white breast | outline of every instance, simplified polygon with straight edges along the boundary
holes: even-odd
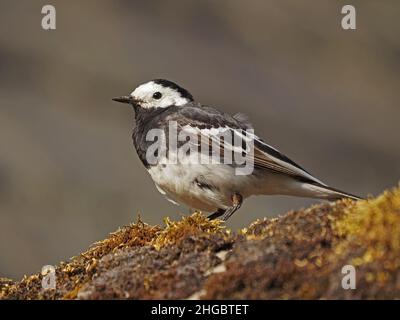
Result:
[[[157,189],[171,201],[175,203],[184,204],[190,208],[212,213],[218,209],[225,209],[233,205],[231,198],[234,193],[240,193],[244,199],[252,195],[269,194],[286,194],[286,190],[291,190],[298,187],[291,178],[266,171],[261,174],[243,175],[236,175],[234,168],[228,165],[220,164],[198,164],[194,162],[172,164],[165,162],[165,164],[159,164],[150,168],[148,171],[156,185]],[[194,181],[198,178],[215,188],[202,188]]]
[[[225,209],[232,205],[231,197],[236,192],[240,191],[243,197],[253,192],[245,192],[255,185],[250,181],[254,179],[250,176],[236,176],[234,168],[228,165],[220,164],[200,164],[193,162],[172,164],[165,162],[165,164],[159,164],[152,167],[148,170],[159,191],[167,197],[171,201],[184,204],[191,208],[203,211],[210,212],[214,211],[220,208]],[[210,188],[200,186],[196,183],[196,179],[206,182]]]

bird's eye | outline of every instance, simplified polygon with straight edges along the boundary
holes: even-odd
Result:
[[[159,99],[163,96],[162,95],[160,92],[156,92],[153,94],[153,98],[158,100]]]

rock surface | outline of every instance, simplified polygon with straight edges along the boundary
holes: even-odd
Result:
[[[41,285],[42,277],[40,273],[24,278],[17,283],[0,277],[0,299],[9,299],[215,299],[389,299],[400,298],[400,189],[396,188],[376,198],[357,202],[346,200],[314,206],[305,210],[293,211],[277,218],[254,221],[249,227],[235,233],[225,228],[221,221],[210,221],[199,212],[175,222],[165,218],[165,227],[151,226],[139,220],[134,224],[121,228],[106,239],[95,244],[87,251],[56,267],[56,289],[44,290]],[[356,290],[345,290],[342,286],[343,275],[342,268],[346,265],[352,265],[355,269]]]

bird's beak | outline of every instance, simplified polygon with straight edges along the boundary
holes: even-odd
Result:
[[[113,99],[111,100],[116,101],[121,103],[134,104],[134,98],[133,100],[132,96],[122,96],[118,97],[111,98]]]

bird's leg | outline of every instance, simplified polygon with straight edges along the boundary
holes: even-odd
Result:
[[[208,218],[211,220],[221,217],[221,220],[226,221],[231,217],[234,212],[238,210],[241,206],[243,201],[243,197],[240,194],[236,193],[232,196],[232,206],[227,209],[219,209],[215,212],[209,215]]]
[[[234,212],[238,210],[241,206],[243,201],[243,197],[240,194],[236,193],[232,196],[232,206],[225,210],[225,211],[222,215],[221,220],[226,221],[232,216]]]
[[[208,216],[208,219],[212,220],[217,218],[224,214],[226,210],[224,209],[218,209],[218,210]]]

